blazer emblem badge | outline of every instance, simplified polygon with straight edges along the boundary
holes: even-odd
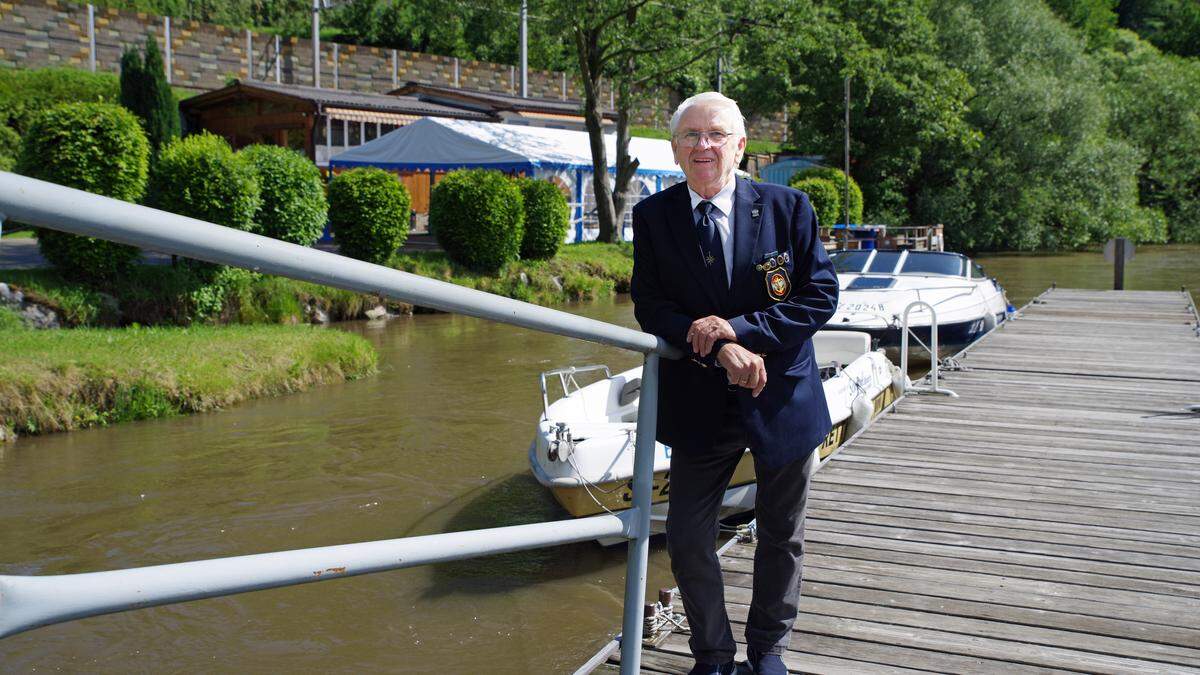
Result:
[[[790,278],[784,265],[790,261],[790,254],[773,252],[756,265],[756,270],[764,272],[764,279],[768,296],[776,302],[785,300],[789,296],[791,288]]]

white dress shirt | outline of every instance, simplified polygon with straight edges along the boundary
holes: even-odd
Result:
[[[694,223],[698,224],[701,217],[697,209],[701,201],[711,201],[715,208],[711,213],[716,224],[716,228],[720,238],[724,255],[727,283],[731,285],[733,259],[733,237],[734,217],[733,208],[736,179],[732,174],[727,184],[714,196],[710,199],[706,200],[688,186],[688,191],[690,196]]]

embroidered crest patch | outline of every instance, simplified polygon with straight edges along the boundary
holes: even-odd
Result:
[[[786,269],[782,267],[777,267],[766,274],[766,284],[769,297],[773,300],[778,301],[782,301],[786,299],[790,293],[791,285]]]

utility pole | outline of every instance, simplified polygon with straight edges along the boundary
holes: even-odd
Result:
[[[844,151],[844,172],[845,176],[844,187],[844,218],[848,236],[848,228],[850,224],[850,211],[849,207],[850,183],[850,93],[850,77],[848,76],[844,79],[845,91],[845,102],[844,106],[845,110]]]
[[[527,0],[521,0],[520,9],[519,39],[520,49],[520,96],[523,98],[528,98],[528,58],[527,52],[528,27],[528,13]]]
[[[320,39],[319,35],[320,25],[319,15],[320,9],[320,0],[313,0],[312,11],[312,37],[313,59],[313,83],[314,87],[321,88],[320,74]]]

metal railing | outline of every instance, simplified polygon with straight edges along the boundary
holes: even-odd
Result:
[[[940,364],[937,317],[935,308],[929,303],[921,300],[917,300],[909,304],[905,309],[902,320],[901,335],[900,374],[903,378],[905,394],[910,391],[921,393],[936,393],[958,398],[957,394],[950,389],[939,388],[938,377]],[[930,376],[932,387],[917,387],[908,384],[908,354],[910,334],[929,351],[931,364]],[[930,345],[925,345],[910,327],[909,316],[912,310],[921,306],[928,308],[930,315]]]
[[[659,357],[680,358],[680,351],[653,335],[285,242],[0,171],[0,220],[11,218],[29,224],[123,243],[154,251],[251,269],[354,291],[373,293],[405,302],[645,353],[635,449],[633,503],[627,511],[578,519],[90,573],[36,576],[0,575],[0,638],[50,624],[96,615],[507,552],[552,546],[606,537],[629,538],[623,619],[622,674],[633,674],[640,669],[658,387]]]

